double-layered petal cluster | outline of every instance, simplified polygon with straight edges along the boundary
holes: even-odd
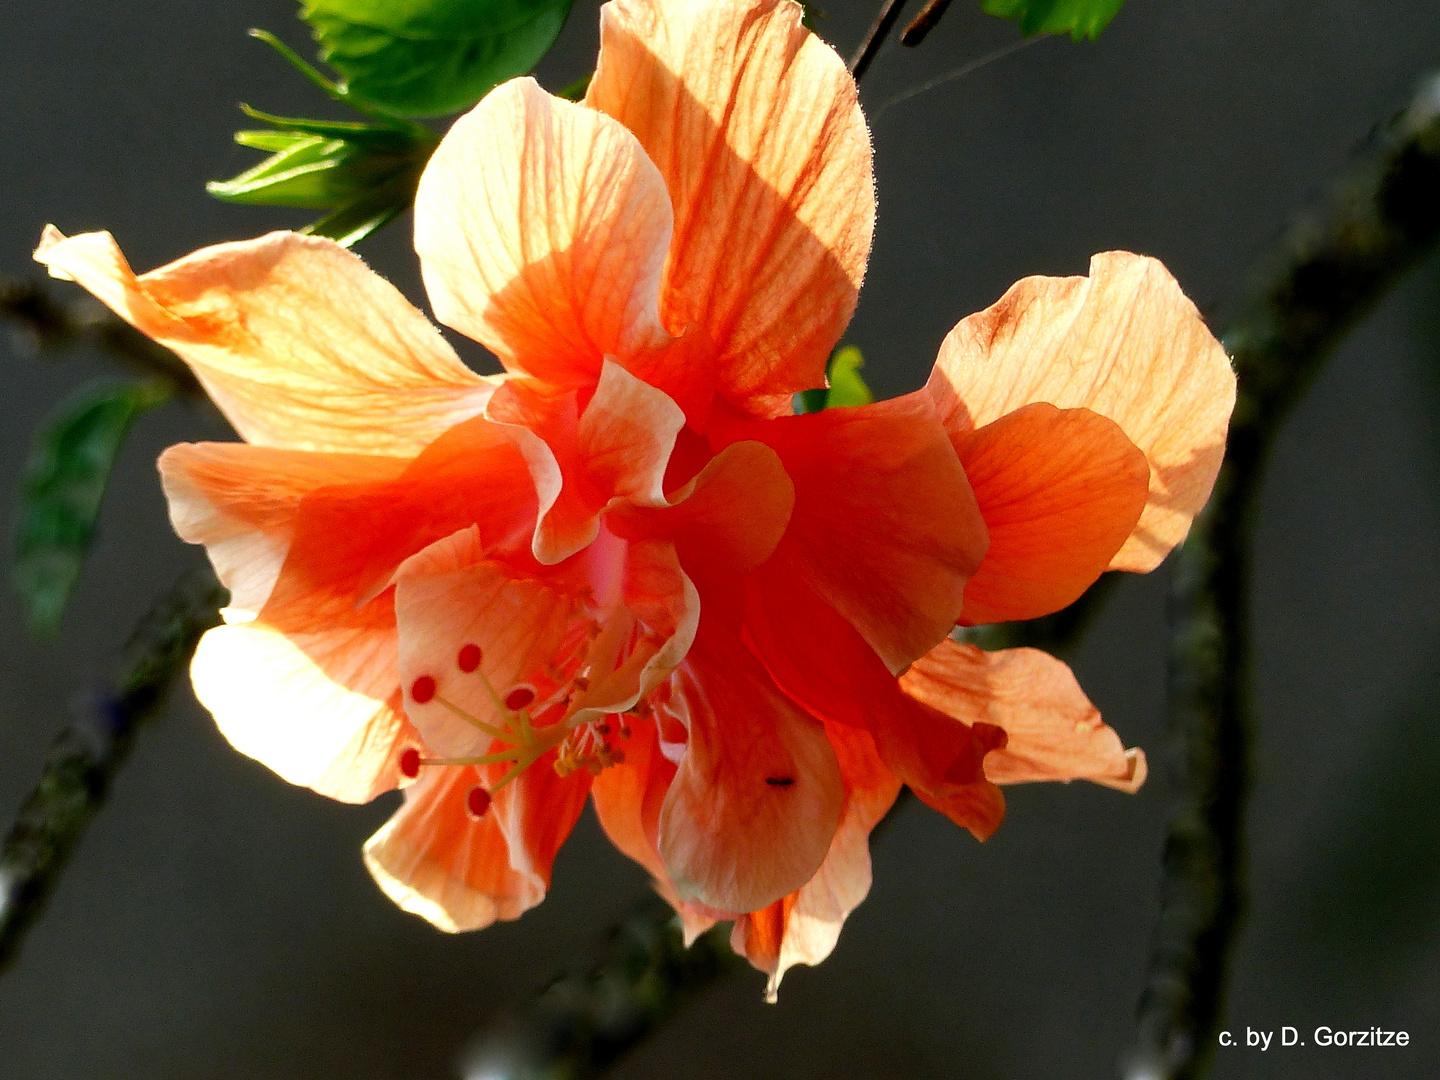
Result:
[[[601,59],[583,104],[553,98],[527,78],[502,85],[450,130],[424,174],[416,201],[416,245],[436,317],[494,351],[505,374],[478,377],[401,295],[333,242],[285,233],[209,248],[137,278],[107,234],[46,235],[36,257],[81,284],[188,363],[246,442],[173,446],[159,461],[176,531],[205,547],[232,597],[225,624],[205,635],[193,663],[194,688],[232,743],[291,781],[350,802],[403,786],[405,804],[365,847],[369,869],[397,903],[452,931],[516,917],[544,897],[554,857],[590,797],[609,837],[650,872],[692,933],[733,919],[733,942],[777,982],[790,964],[822,960],[870,884],[868,834],[904,786],[983,839],[1000,824],[1003,782],[1082,778],[1130,791],[1144,779],[1144,756],[1124,749],[1060,662],[1031,649],[988,654],[949,639],[954,626],[1036,617],[1066,606],[1106,569],[1150,570],[1186,532],[1217,472],[1234,391],[1227,357],[1158,262],[1119,252],[1095,257],[1088,278],[1028,278],[948,335],[926,388],[876,405],[792,416],[792,394],[823,384],[826,359],[851,315],[869,251],[874,213],[869,138],[848,72],[786,0],[616,0],[603,8]]]

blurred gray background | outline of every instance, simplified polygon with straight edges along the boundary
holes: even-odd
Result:
[[[1161,256],[1204,310],[1231,293],[1239,273],[1376,123],[1400,109],[1424,72],[1440,67],[1440,5],[1401,0],[1131,0],[1096,45],[1047,39],[922,95],[885,107],[888,99],[1017,39],[1016,30],[960,0],[920,51],[887,48],[863,88],[874,123],[880,214],[868,282],[848,339],[864,348],[870,382],[886,396],[919,386],[947,329],[1026,273],[1083,273],[1090,252],[1122,247]],[[589,814],[559,859],[551,898],[520,921],[452,939],[393,907],[368,881],[358,850],[394,803],[348,808],[292,787],[230,750],[183,687],[163,720],[146,732],[18,963],[0,982],[0,1077],[30,1080],[88,1077],[428,1080],[460,1076],[462,1049],[498,1010],[531,994],[647,888],[642,873],[609,848]],[[1406,1050],[1221,1050],[1216,1077],[1429,1078],[1440,1074],[1440,650],[1440,262],[1432,260],[1362,326],[1325,371],[1279,441],[1258,526],[1257,783],[1249,813],[1254,890],[1224,1023],[1232,1028],[1399,1026],[1412,1034]],[[1127,1045],[1156,910],[1159,851],[1167,807],[1162,706],[1166,570],[1124,586],[1087,638],[1075,662],[1084,686],[1127,742],[1152,749],[1152,781],[1137,798],[1083,785],[1011,789],[1009,820],[986,846],[912,802],[874,846],[876,885],[824,967],[791,972],[776,1007],[761,1004],[762,976],[731,978],[617,1068],[617,1078],[1109,1077]],[[333,115],[316,92],[243,31],[263,25],[311,54],[291,1],[57,0],[0,6],[0,275],[34,274],[29,254],[45,221],[71,232],[108,227],[142,271],[206,244],[304,223],[305,213],[220,205],[202,187],[256,160],[229,141],[241,100],[277,113]],[[202,408],[176,404],[144,419],[119,464],[90,568],[55,645],[30,641],[15,596],[0,589],[0,817],[20,804],[73,697],[108,668],[133,620],[198,553],[170,535],[152,461],[169,442],[229,437]],[[74,385],[112,368],[97,354],[37,360],[0,341],[0,486],[12,488],[34,427]],[[596,4],[582,0],[540,76],[553,89],[590,69],[596,37]],[[407,220],[360,246],[361,255],[423,305]],[[826,0],[822,33],[848,54],[874,12],[872,3]]]

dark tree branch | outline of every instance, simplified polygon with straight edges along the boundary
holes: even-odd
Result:
[[[1173,589],[1170,703],[1173,765],[1182,799],[1168,829],[1164,853],[1161,906],[1150,969],[1138,1008],[1138,1043],[1124,1070],[1129,1080],[1187,1080],[1202,1075],[1215,1045],[1231,951],[1244,907],[1244,807],[1249,785],[1251,532],[1263,467],[1278,430],[1338,342],[1440,237],[1440,77],[1429,81],[1406,112],[1375,137],[1360,158],[1338,178],[1321,204],[1299,218],[1249,277],[1220,335],[1238,370],[1238,396],[1224,465],[1208,507],[1179,556]]]
[[[857,83],[862,79],[880,50],[901,13],[905,0],[883,0],[876,18],[863,41],[849,63],[850,72]]]
[[[928,0],[922,10],[903,30],[900,37],[901,44],[910,48],[918,47],[939,22],[953,0]]]
[[[115,773],[127,758],[136,730],[162,709],[172,679],[184,669],[202,632],[218,622],[217,610],[226,595],[208,571],[182,577],[140,622],[126,647],[116,680],[80,705],[53,744],[39,782],[23,805],[0,850],[0,971],[16,956],[24,935],[42,910],[89,821],[101,807]]]
[[[41,282],[30,280],[0,280],[0,316],[12,322],[18,348],[30,354],[57,351],[77,345],[86,345],[99,349],[138,373],[166,378],[180,393],[204,399],[204,391],[190,369],[171,351],[155,343],[88,296],[78,296],[66,301],[57,300]]]

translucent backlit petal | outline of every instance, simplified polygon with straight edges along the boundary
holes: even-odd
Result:
[[[1192,520],[1207,500],[1223,455],[1228,421],[1235,402],[1235,379],[1227,356],[1173,278],[1157,260],[1120,251],[1094,256],[1088,278],[1024,278],[989,308],[960,322],[945,339],[928,385],[949,430],[957,437],[1032,402],[1047,402],[1061,409],[1085,408],[1113,420],[1146,457],[1150,468],[1149,499],[1136,527],[1109,565],[1113,570],[1152,570],[1185,535]]]
[[[481,411],[494,385],[466,368],[432,325],[395,288],[369,270],[358,257],[328,239],[276,232],[257,239],[208,247],[136,278],[109,233],[92,233],[66,238],[49,226],[35,256],[55,274],[78,281],[130,323],[183,358],[242,437],[251,444],[318,451],[412,457],[449,427]]]
[[[869,138],[853,82],[838,55],[801,26],[801,8],[788,0],[702,0],[682,5],[655,0],[617,0],[602,9],[600,58],[585,101],[633,131],[664,177],[674,208],[674,235],[665,269],[664,321],[675,332],[693,323],[703,326],[716,346],[719,390],[752,415],[788,410],[788,403],[765,398],[823,384],[826,359],[854,309],[873,233],[874,202]]]

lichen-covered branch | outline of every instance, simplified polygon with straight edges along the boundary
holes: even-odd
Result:
[[[202,632],[218,622],[217,610],[227,595],[208,571],[183,576],[140,622],[126,647],[116,680],[77,706],[74,717],[55,740],[37,786],[24,803],[0,850],[0,971],[15,957],[25,932],[38,916],[86,827],[106,797],[112,778],[127,756],[137,729],[161,709],[174,677],[184,669]]]
[[[467,1075],[492,1077],[496,1080],[584,1080],[601,1075],[610,1064],[646,1037],[689,1002],[728,974],[747,966],[729,948],[724,927],[701,936],[686,949],[677,917],[663,901],[653,895],[640,903],[605,938],[596,956],[584,967],[556,978],[528,1008],[503,1017],[466,1053]]]
[[[82,343],[97,348],[138,373],[163,377],[180,392],[203,399],[204,391],[190,369],[171,351],[155,343],[91,298],[81,295],[65,301],[57,300],[42,282],[31,280],[0,279],[0,316],[9,321],[19,348],[28,353],[52,352]]]
[[[1163,859],[1162,906],[1149,973],[1138,1007],[1138,1045],[1124,1068],[1128,1080],[1185,1080],[1202,1075],[1214,1046],[1230,954],[1244,906],[1244,809],[1249,777],[1251,532],[1265,458],[1281,425],[1337,343],[1440,237],[1440,83],[1431,79],[1404,114],[1379,132],[1356,162],[1338,177],[1321,203],[1297,219],[1251,275],[1220,326],[1238,373],[1238,397],[1224,465],[1208,508],[1178,557],[1173,595],[1170,700],[1174,763],[1181,800],[1167,833]]]

